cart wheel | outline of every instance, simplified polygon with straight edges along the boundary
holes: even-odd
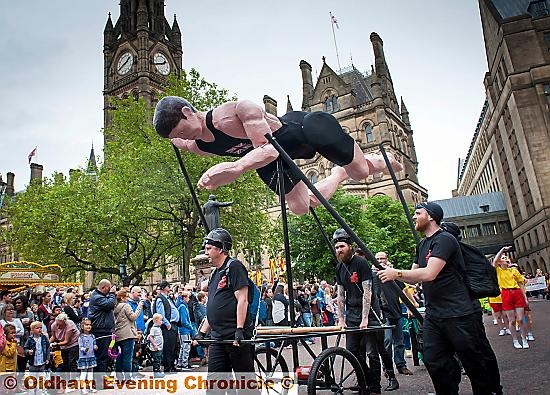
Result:
[[[364,372],[358,359],[349,351],[340,347],[331,347],[321,352],[315,359],[311,368],[307,386],[308,391],[308,395],[314,395],[318,393],[333,393],[340,394],[363,393],[366,389],[366,384]]]
[[[267,371],[267,349],[262,347],[255,350],[255,360],[257,367],[257,371],[258,379],[260,379],[264,382],[268,379],[274,377],[276,381],[289,374],[288,366],[283,356],[281,355],[277,358],[278,351],[274,349],[269,349],[269,355],[271,362],[271,370]],[[288,389],[283,388],[278,385],[271,388],[264,388],[267,394],[285,395],[288,394]]]

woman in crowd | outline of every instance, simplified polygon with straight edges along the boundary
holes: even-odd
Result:
[[[24,335],[24,327],[20,319],[15,317],[15,312],[14,305],[10,303],[1,306],[0,315],[0,324],[3,328],[8,323],[14,326],[16,329],[15,335],[18,346],[21,344],[21,341]]]
[[[272,286],[267,285],[264,289],[263,299],[266,304],[267,313],[265,314],[267,315],[266,320],[266,326],[272,326],[274,325],[272,313],[273,305],[272,306],[273,296],[273,291],[271,287]]]
[[[57,346],[60,348],[63,361],[62,368],[62,372],[78,372],[77,364],[79,353],[79,348],[78,343],[80,335],[80,332],[75,323],[68,318],[67,314],[63,313],[57,315],[51,326],[51,332],[50,343],[53,348]]]
[[[280,283],[276,287],[274,292],[272,314],[273,321],[276,326],[288,326],[288,318],[289,302],[287,298],[284,294],[284,285]]]
[[[132,371],[132,359],[134,352],[135,339],[139,337],[136,325],[136,321],[140,315],[144,302],[142,298],[139,303],[134,313],[131,306],[128,304],[129,294],[127,290],[123,289],[116,293],[117,303],[114,310],[115,318],[115,333],[117,342],[115,347],[120,347],[121,353],[117,358],[115,366],[115,370],[119,379],[123,374],[127,380]]]
[[[34,320],[34,315],[30,309],[28,303],[27,297],[23,295],[18,295],[13,299],[15,310],[15,318],[20,319],[23,325],[24,329],[24,333],[21,339],[20,346],[24,345],[30,333],[30,325]],[[18,371],[22,372],[26,370],[27,359],[21,348],[18,355],[17,362]]]
[[[529,348],[524,321],[525,308],[529,304],[525,292],[525,281],[523,277],[515,267],[511,267],[511,259],[504,253],[512,249],[508,246],[501,249],[495,256],[493,260],[493,266],[495,266],[497,273],[499,287],[501,288],[502,304],[502,309],[509,322],[509,329],[513,339],[513,344],[516,349]],[[515,328],[516,321],[518,323],[521,335],[521,342],[517,335]]]
[[[80,328],[80,324],[82,320],[82,313],[80,309],[75,306],[76,301],[76,297],[74,293],[70,292],[65,294],[63,298],[64,305],[63,307],[63,311],[69,318],[72,321]]]
[[[49,292],[45,292],[37,298],[39,303],[38,308],[36,315],[39,322],[40,320],[46,327],[49,334],[51,330],[52,321],[53,321],[51,314],[52,312],[52,307],[53,307],[51,302],[52,298],[51,294]]]

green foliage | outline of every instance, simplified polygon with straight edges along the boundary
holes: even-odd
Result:
[[[43,185],[35,184],[19,195],[9,214],[13,225],[12,237],[14,246],[26,259],[38,262],[62,264],[67,273],[80,270],[117,274],[123,256],[127,256],[128,275],[133,283],[139,283],[147,273],[154,270],[165,271],[168,266],[180,264],[183,250],[186,272],[191,257],[196,255],[204,236],[204,231],[199,225],[199,216],[169,140],[158,137],[151,124],[153,110],[142,100],[136,101],[130,98],[113,102],[112,124],[104,131],[109,136],[105,149],[105,162],[96,174],[87,174],[84,170],[73,173],[68,181],[57,175],[45,180]],[[264,186],[255,173],[251,172],[240,177],[232,184],[214,191],[220,201],[234,201],[233,205],[222,212],[222,225],[232,233],[236,249],[258,251],[272,232],[266,215],[261,212],[265,203]],[[167,94],[187,97],[199,109],[209,109],[229,100],[227,92],[201,78],[197,71],[192,70],[178,79],[173,76],[166,90]],[[203,157],[185,152],[183,159],[191,179],[197,181],[205,170],[225,158]],[[198,190],[199,200],[204,203],[211,192]]]
[[[400,203],[386,196],[374,196],[367,199],[345,193],[339,189],[330,202],[336,210],[367,246],[373,254],[379,251],[386,251],[390,260],[396,267],[409,268],[414,256],[414,241]],[[307,280],[321,279],[332,280],[335,274],[335,260],[312,215],[289,216],[289,229],[291,245],[291,252],[294,268],[293,274],[296,279]],[[340,227],[324,207],[315,210],[318,217],[330,241],[334,231]]]

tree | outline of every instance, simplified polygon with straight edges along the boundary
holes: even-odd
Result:
[[[158,136],[151,125],[152,111],[143,100],[124,99],[114,103],[113,122],[105,132],[109,138],[105,148],[106,161],[96,175],[90,175],[83,171],[73,172],[68,181],[59,175],[46,180],[43,185],[34,184],[20,195],[10,211],[13,228],[12,235],[15,247],[25,258],[41,262],[59,262],[69,273],[79,270],[90,270],[100,273],[119,274],[119,264],[125,263],[131,283],[140,283],[144,275],[154,270],[164,271],[167,266],[181,263],[183,250],[184,273],[188,272],[190,258],[198,251],[205,233],[199,226],[198,213],[179,168],[170,143]],[[222,223],[233,235],[235,248],[258,250],[271,233],[267,216],[261,212],[265,196],[256,192],[263,189],[263,184],[254,173],[242,175],[235,183],[215,191],[221,200],[234,200],[234,205],[223,213]],[[193,70],[177,79],[173,76],[166,89],[167,93],[191,98],[198,109],[211,108],[228,100],[227,92],[201,78],[198,72]],[[197,180],[204,171],[223,159],[215,157],[208,158],[186,153],[183,157],[191,179]],[[204,202],[209,192],[198,191],[199,199]]]
[[[398,267],[410,267],[414,253],[414,241],[407,224],[406,218],[399,203],[386,196],[377,196],[366,199],[338,190],[329,202],[367,246],[373,254],[379,251],[386,251],[390,260]],[[314,219],[311,215],[289,217],[289,228],[292,260],[294,264],[293,272],[296,278],[312,280],[319,279],[333,280],[335,273],[335,260]],[[340,227],[324,207],[316,208],[316,213],[330,241],[334,231]]]

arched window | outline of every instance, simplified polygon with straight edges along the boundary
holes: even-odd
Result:
[[[366,123],[365,128],[365,133],[367,141],[367,143],[372,143],[374,140],[372,126],[370,123]]]
[[[332,112],[332,101],[331,99],[327,97],[325,101],[325,112]]]
[[[332,106],[333,112],[335,112],[339,110],[338,103],[338,99],[336,95],[333,95],[332,98]]]

